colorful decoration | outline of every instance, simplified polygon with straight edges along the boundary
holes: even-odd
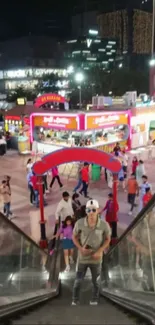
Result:
[[[99,150],[87,148],[63,148],[65,149],[58,150],[47,155],[43,157],[41,161],[36,162],[33,166],[33,171],[39,176],[43,175],[45,172],[49,171],[52,167],[60,165],[66,163],[73,162],[77,161],[77,162],[81,161],[91,163],[102,166],[106,168],[112,172],[114,174],[120,173],[119,172],[121,168],[121,163],[111,155]]]

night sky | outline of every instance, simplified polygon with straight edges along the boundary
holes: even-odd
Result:
[[[15,0],[13,1],[7,0],[3,0],[1,4],[0,15],[0,41],[7,40],[7,39],[31,35],[45,35],[49,36],[62,38],[67,36],[71,31],[70,19],[71,15],[73,15],[82,11],[87,11],[91,10],[98,11],[109,11],[130,5],[141,6],[145,9],[151,7],[152,0],[144,0],[148,3],[141,4],[143,0],[70,0],[64,1],[66,0],[48,0],[40,1],[36,0],[26,1]]]

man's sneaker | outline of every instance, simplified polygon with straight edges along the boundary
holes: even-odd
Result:
[[[65,272],[69,272],[70,270],[70,265],[67,265],[65,271]]]
[[[129,211],[128,215],[132,215],[132,211]]]
[[[14,215],[14,214],[11,215],[7,218],[10,220],[11,220],[16,217]]]
[[[97,306],[98,304],[98,299],[93,299],[90,301],[90,305],[92,305]]]
[[[70,264],[74,264],[74,261],[72,256],[69,257],[70,263]]]
[[[74,306],[76,306],[80,303],[78,301],[74,300],[73,300],[71,305]]]

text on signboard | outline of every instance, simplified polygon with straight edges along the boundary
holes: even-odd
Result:
[[[42,102],[53,101],[60,102],[61,101],[61,97],[59,96],[44,96],[46,97],[42,97],[41,100]]]
[[[118,121],[119,120],[119,116],[117,115],[110,115],[112,116],[107,115],[109,116],[104,116],[95,118],[95,124],[99,124],[98,125],[109,122]]]
[[[68,120],[70,119],[68,119],[64,117],[65,118],[61,117],[57,117],[55,118],[52,116],[48,117],[44,117],[44,122],[47,123],[59,124],[63,124],[68,125],[70,121]]]

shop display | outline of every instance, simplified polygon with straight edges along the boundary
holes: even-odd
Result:
[[[125,148],[129,146],[128,140],[130,136],[129,116],[128,111],[123,113],[119,112],[110,112],[112,113],[103,112],[98,115],[98,113],[92,115],[92,113],[75,114],[47,113],[33,113],[30,118],[31,132],[31,142],[36,141],[38,144],[38,150],[47,153],[53,150],[53,146],[56,147],[87,146],[97,148],[101,150],[109,152],[112,150],[111,146],[115,146],[116,141],[121,143]]]

